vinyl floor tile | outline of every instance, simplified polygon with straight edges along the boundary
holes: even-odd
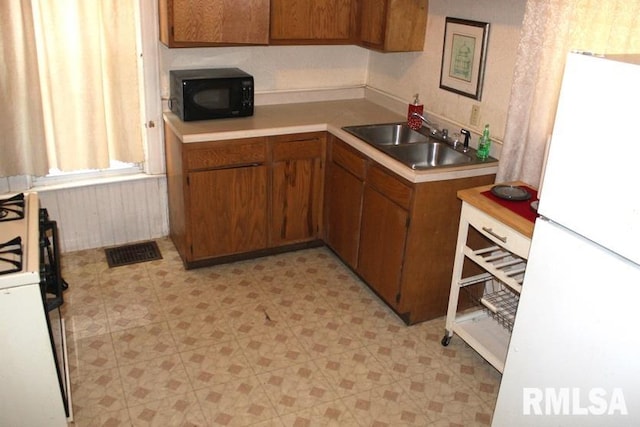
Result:
[[[366,348],[362,348],[341,353],[318,359],[315,362],[330,382],[334,389],[340,397],[349,396],[364,391],[369,390],[377,386],[389,384],[394,381],[392,375],[374,357]]]
[[[334,318],[315,322],[300,322],[291,328],[293,332],[309,355],[313,359],[333,354],[342,353],[349,350],[354,350],[363,346],[362,342],[356,337],[347,324],[342,323],[338,318]]]
[[[278,416],[257,377],[252,376],[240,380],[229,382],[208,388],[197,390],[196,394],[208,424],[215,426],[243,426],[271,420]]]
[[[125,399],[124,390],[121,381],[119,372],[117,368],[107,368],[102,370],[91,372],[85,375],[76,373],[72,376],[71,384],[74,414],[77,420],[81,420],[92,419],[108,412],[115,412],[127,409],[127,403]]]
[[[153,294],[124,294],[120,298],[111,300],[106,298],[104,305],[107,317],[109,329],[112,332],[124,330],[147,325],[152,325],[158,322],[162,322],[165,317],[162,308],[158,303],[158,298]]]
[[[181,358],[191,381],[192,387],[197,390],[198,389],[225,383],[255,375],[249,360],[244,355],[243,351],[239,344],[235,341],[228,341],[219,344],[215,344],[180,353]]]
[[[180,352],[234,340],[234,336],[231,325],[227,321],[226,317],[223,312],[215,311],[205,314],[199,314],[181,317],[176,319],[169,320],[168,324],[175,342]]]
[[[329,382],[312,361],[297,365],[293,365],[274,371],[257,376],[279,415],[284,415],[304,409],[311,408],[337,399],[337,395],[333,390]]]
[[[187,393],[193,389],[183,364],[178,354],[173,355],[157,358],[120,367],[120,374],[126,399],[128,406],[135,406],[156,400],[165,399],[177,394]]]
[[[238,341],[245,355],[253,367],[256,374],[268,372],[310,360],[310,357],[301,344],[292,332],[286,329],[275,329],[267,331],[262,334],[240,339]]]
[[[62,254],[63,274],[69,284],[63,308],[67,331],[75,426],[362,426],[489,426],[501,375],[456,336],[446,348],[439,344],[444,332],[444,318],[408,327],[325,247],[186,271],[169,238],[157,240],[163,259],[109,269],[102,249]]]
[[[66,325],[67,339],[79,339],[104,334],[110,332],[109,327],[106,309],[103,303],[97,303],[95,304],[82,304],[78,305],[64,304],[62,307]]]
[[[155,426],[159,427],[172,426],[188,427],[191,426],[203,426],[207,424],[206,421],[194,392],[189,393],[173,395],[164,399],[153,401],[145,404],[129,407],[129,414],[132,426]]]
[[[92,372],[99,372],[118,367],[111,334],[107,334],[99,335],[78,339],[72,339],[67,341],[68,351],[69,369],[74,377],[83,377]]]
[[[76,416],[79,414],[76,414],[75,421],[71,425],[75,427],[131,427],[132,425],[128,409],[122,409],[117,411],[105,411],[94,414],[90,416]]]
[[[336,400],[331,402],[321,404],[296,412],[285,415],[281,417],[282,422],[284,426],[291,427],[321,426],[340,427],[360,426],[353,414],[349,411],[344,403],[340,400]]]
[[[446,420],[463,426],[480,425],[488,425],[492,411],[487,404],[456,376],[445,371],[428,370],[421,374],[400,380],[399,384],[407,391],[413,400],[422,405],[423,409],[432,420]]]
[[[144,326],[127,329],[122,331],[114,332],[111,334],[117,360],[119,366],[127,365],[158,358],[173,355],[177,353],[177,347],[166,322],[161,322]]]
[[[344,401],[348,408],[355,416],[358,421],[361,425],[381,427],[408,426],[428,426],[432,421],[416,402],[411,399],[400,385],[395,383],[385,385],[376,387],[345,398]]]

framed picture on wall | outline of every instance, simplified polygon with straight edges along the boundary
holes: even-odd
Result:
[[[481,98],[489,32],[489,23],[447,17],[445,23],[445,29],[440,81],[440,88],[478,100]]]

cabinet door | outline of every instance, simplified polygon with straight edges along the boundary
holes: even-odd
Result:
[[[312,240],[319,238],[320,233],[323,179],[323,167],[324,135],[320,137],[312,135],[308,137],[284,137],[276,138],[273,147],[272,186],[271,233],[271,242],[272,246]]]
[[[380,49],[384,49],[384,41],[386,26],[386,20],[388,0],[370,0],[361,2],[360,8],[360,40],[364,46]]]
[[[369,285],[392,307],[396,307],[400,297],[400,285],[408,226],[408,212],[377,191],[367,186],[364,192],[359,254],[357,270]]]
[[[188,174],[189,197],[188,202],[188,213],[190,221],[191,245],[191,254],[194,260],[251,251],[265,248],[267,244],[267,166],[251,166],[198,172],[192,172]]]
[[[354,28],[355,0],[316,0],[312,1],[302,0],[271,0],[271,15],[270,38],[272,43],[284,42],[291,43],[297,41],[301,44],[318,43],[349,43],[352,39],[352,29]]]
[[[269,0],[161,0],[159,9],[160,23],[160,37],[162,42],[171,47],[180,47],[214,45],[253,44],[267,44],[269,28]]]
[[[360,3],[360,41],[363,46],[370,48],[389,52],[400,51],[421,51],[424,47],[428,10],[428,0],[367,0]]]
[[[327,175],[327,189],[325,194],[326,220],[325,241],[340,257],[345,263],[355,269],[357,265],[360,230],[360,224],[364,186],[364,182],[335,163],[331,163]]]

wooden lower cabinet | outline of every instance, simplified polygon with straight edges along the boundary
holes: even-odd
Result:
[[[271,174],[271,245],[276,246],[319,239],[321,234],[324,173],[325,144],[326,136],[325,132],[279,136],[270,138],[272,158]]]
[[[372,160],[356,155],[346,143],[332,136],[329,150],[330,168],[327,172],[325,242],[349,266],[409,325],[441,316],[446,314],[461,202],[456,197],[457,190],[494,183],[495,175],[491,175],[422,183],[410,183]]]
[[[320,244],[322,240],[380,296],[408,325],[446,314],[461,204],[456,195],[458,190],[492,184],[496,175],[491,175],[411,184],[337,138],[324,132],[192,143],[183,143],[165,123],[169,202],[170,234],[187,268]]]
[[[366,186],[364,192],[357,273],[392,307],[396,309],[401,297],[400,286],[405,253],[405,247],[408,228],[408,212],[370,186]]]
[[[321,245],[324,172],[324,163],[326,148],[326,132],[318,132],[289,135],[191,143],[183,143],[166,123],[165,136],[169,201],[170,235],[186,267],[190,268],[262,255],[284,250]]]
[[[268,155],[266,138],[249,138],[227,141],[215,141],[184,144],[165,123],[165,135],[169,205],[170,235],[186,267],[189,268],[207,264],[212,259],[263,250],[268,246]]]
[[[194,225],[191,240],[191,256],[195,260],[259,250],[267,247],[267,212],[265,208],[267,204],[267,166],[261,165],[206,171],[192,172],[188,174],[188,187],[189,223]]]
[[[342,260],[350,267],[355,270],[357,266],[360,239],[361,217],[364,188],[365,158],[344,143],[332,136],[329,153],[325,192],[325,232],[324,239],[326,244],[335,251]]]

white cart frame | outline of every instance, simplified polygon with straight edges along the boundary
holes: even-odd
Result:
[[[514,318],[521,289],[530,245],[530,239],[507,225],[463,200],[461,213],[446,322],[446,330],[442,342],[442,346],[447,346],[455,333],[499,371],[503,371]],[[478,305],[468,310],[458,311],[460,291],[466,287],[484,282],[483,296],[478,297]],[[469,227],[474,228],[487,239],[487,247],[472,248],[468,245]],[[483,273],[463,278],[463,269],[466,258],[483,268]]]

